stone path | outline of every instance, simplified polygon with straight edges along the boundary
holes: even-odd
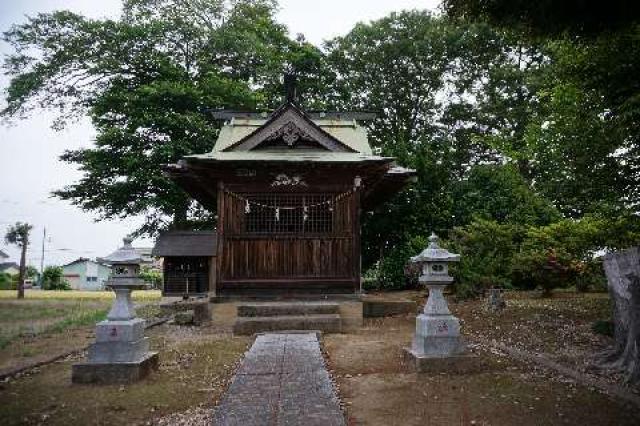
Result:
[[[342,426],[346,424],[341,409],[322,356],[318,339],[315,333],[266,333],[258,336],[255,342],[246,355],[231,385],[214,414],[214,425],[219,426],[241,425],[246,426],[314,425],[331,426]]]

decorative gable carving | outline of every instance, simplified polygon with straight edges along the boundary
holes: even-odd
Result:
[[[294,121],[289,121],[283,126],[277,130],[265,139],[271,141],[281,139],[290,147],[294,147],[292,146],[301,139],[307,141],[312,141],[316,142],[309,134],[302,129],[296,125]]]
[[[343,143],[318,126],[293,104],[285,104],[263,125],[247,136],[223,150],[226,151],[247,151],[257,149],[262,145],[267,146],[282,140],[287,147],[293,148],[302,141],[333,152],[356,152],[354,149]]]

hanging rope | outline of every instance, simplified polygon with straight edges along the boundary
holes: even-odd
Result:
[[[247,198],[237,193],[225,189],[224,192],[229,195],[245,204],[244,210],[246,214],[251,213],[251,206],[267,209],[277,210],[276,214],[279,218],[279,210],[297,210],[302,209],[304,217],[308,217],[308,210],[314,208],[326,205],[328,205],[330,211],[333,211],[333,205],[344,198],[350,196],[358,190],[358,186],[350,190],[337,195],[331,199],[308,205],[304,204],[300,206],[280,206],[261,203]]]

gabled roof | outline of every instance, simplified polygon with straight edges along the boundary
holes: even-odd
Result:
[[[326,131],[312,120],[300,109],[294,103],[288,102],[279,108],[263,123],[252,131],[233,143],[218,150],[225,151],[249,151],[257,148],[266,142],[272,140],[281,140],[292,149],[298,141],[312,142],[322,149],[333,152],[357,152],[354,148],[346,144]]]
[[[73,265],[77,263],[82,263],[87,262],[97,264],[108,268],[110,266],[105,264],[98,261],[87,258],[80,257],[80,258],[74,260],[62,266],[63,267],[65,267]]]
[[[215,231],[168,231],[159,235],[152,251],[153,255],[162,257],[175,256],[187,257],[192,256],[204,256],[211,257],[216,255],[217,249],[217,236]]]
[[[5,263],[0,263],[0,272],[2,272],[12,267],[16,269],[19,269],[19,265],[17,263],[13,262],[3,262]]]

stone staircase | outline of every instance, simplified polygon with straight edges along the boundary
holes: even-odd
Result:
[[[237,306],[237,318],[233,328],[234,334],[243,335],[249,335],[260,332],[292,330],[317,330],[327,333],[338,333],[342,331],[342,321],[339,311],[339,304],[328,302],[268,302],[242,303]]]

